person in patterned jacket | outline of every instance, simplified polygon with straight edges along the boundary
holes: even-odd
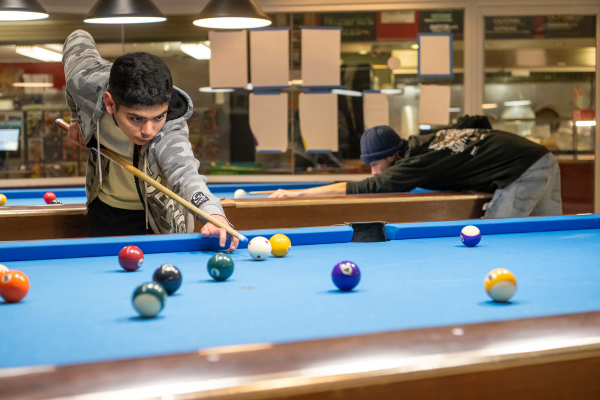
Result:
[[[66,78],[66,99],[71,112],[71,122],[67,137],[82,147],[93,148],[107,148],[219,221],[229,225],[220,202],[207,188],[206,178],[198,173],[199,163],[194,157],[189,139],[187,121],[193,113],[192,101],[186,93],[173,85],[171,73],[162,59],[148,53],[139,52],[126,54],[116,59],[114,64],[101,58],[92,35],[82,30],[77,30],[68,37],[64,45],[63,60]],[[91,237],[151,234],[188,233],[193,231],[195,216],[183,206],[94,151],[90,151],[86,170],[86,188],[89,228]],[[226,252],[233,252],[238,246],[238,238],[228,237],[226,231],[206,222],[202,229],[202,236],[219,237],[221,247],[225,246],[227,238],[232,242]],[[200,216],[195,217],[204,222]]]
[[[406,192],[418,187],[431,190],[448,191],[473,190],[495,194],[485,213],[485,218],[497,218],[562,215],[562,207],[559,166],[553,155],[544,147],[512,133],[493,130],[485,118],[487,127],[465,128],[461,126],[441,130],[435,133],[410,137],[404,141],[390,126],[377,126],[366,131],[361,138],[361,160],[371,166],[372,177],[356,182],[343,182],[321,187],[292,191],[279,189],[270,197],[284,197],[378,193]]]

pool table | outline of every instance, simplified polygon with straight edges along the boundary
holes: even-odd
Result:
[[[184,398],[255,399],[259,398],[314,399],[416,398],[425,399],[504,399],[599,398],[600,361],[600,215],[386,225],[382,242],[356,242],[357,232],[348,226],[243,232],[249,238],[285,232],[294,244],[289,256],[254,262],[243,248],[234,253],[235,272],[226,282],[213,282],[206,270],[206,261],[218,250],[216,240],[199,238],[196,234],[0,243],[0,259],[7,267],[25,272],[31,281],[30,294],[20,303],[0,305],[0,398],[74,398],[83,399]],[[172,263],[182,270],[184,282],[179,292],[167,299],[165,309],[154,319],[139,319],[130,303],[134,287],[151,279],[153,270],[164,263]],[[483,288],[484,276],[494,268],[509,268],[519,281],[515,297],[508,303],[491,302]],[[341,260],[351,260],[359,265],[363,279],[353,292],[339,292],[331,282],[331,268]],[[116,253],[126,244],[137,244],[146,254],[141,270],[129,273],[119,269]],[[484,236],[480,244],[469,249],[457,237],[462,227],[475,222]]]
[[[86,204],[86,195],[84,187],[68,188],[50,188],[20,189],[14,189],[0,190],[7,198],[6,207],[17,206],[48,206],[42,198],[45,193],[50,191],[55,193],[58,200],[61,200],[63,204]],[[213,194],[221,199],[234,199],[234,192],[238,189],[244,189],[247,193],[247,198],[251,199],[266,198],[269,194],[250,194],[250,192],[257,191],[266,191],[275,190],[281,188],[293,190],[321,186],[334,183],[335,182],[299,182],[295,183],[283,182],[281,183],[245,184],[209,184],[208,187]],[[417,192],[425,192],[421,188]]]
[[[469,192],[435,192],[419,189],[409,193],[401,193],[278,199],[268,199],[265,195],[240,199],[223,198],[222,204],[227,217],[237,230],[326,226],[351,222],[370,221],[377,220],[398,223],[402,222],[435,221],[479,218],[484,214],[483,205],[491,200],[492,194]],[[88,237],[88,230],[85,204],[61,204],[63,205],[5,206],[0,208],[0,241],[55,239]],[[265,188],[272,189],[269,185],[252,185],[253,189]],[[195,231],[199,232],[202,225],[197,221]],[[227,185],[233,189],[241,185]],[[232,190],[215,193],[227,193],[232,194]],[[25,197],[34,192],[24,193]],[[286,186],[277,183],[277,187]],[[299,184],[292,184],[298,188]]]

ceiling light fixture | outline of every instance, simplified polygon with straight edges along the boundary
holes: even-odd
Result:
[[[199,13],[194,22],[194,25],[207,28],[220,29],[246,29],[263,27],[271,25],[271,21],[268,17],[258,6],[253,0],[210,0],[203,10]]]
[[[206,93],[227,93],[235,91],[233,90],[235,89],[227,88],[216,88],[206,87],[202,87],[198,90],[201,92]]]
[[[211,56],[211,51],[210,47],[203,43],[182,43],[180,47],[181,51],[187,54],[196,59],[201,60],[210,60]]]
[[[47,62],[62,62],[62,54],[43,48],[35,46],[16,46],[15,53],[25,56],[39,60]]]
[[[84,20],[85,23],[106,24],[127,24],[148,23],[161,22],[166,20],[165,16],[151,0],[98,0]]]
[[[13,82],[13,87],[34,88],[50,88],[54,86],[55,85],[51,82],[15,82],[14,84]]]
[[[520,101],[508,101],[503,103],[505,107],[506,106],[508,107],[513,106],[522,106],[531,105],[531,101],[527,100],[522,100]]]
[[[49,16],[45,9],[35,0],[0,0],[0,21],[14,21],[37,20],[47,18]]]

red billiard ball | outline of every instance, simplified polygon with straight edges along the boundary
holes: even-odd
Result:
[[[1,275],[0,280],[0,296],[8,303],[15,303],[21,301],[27,294],[30,287],[30,283],[28,278],[22,271],[12,270]]]
[[[56,200],[56,195],[52,192],[47,192],[43,197],[45,202],[48,204],[52,203],[52,201]]]
[[[123,248],[119,253],[118,259],[120,264],[123,269],[130,272],[135,271],[140,268],[144,260],[144,256],[142,250],[136,246],[129,245]]]

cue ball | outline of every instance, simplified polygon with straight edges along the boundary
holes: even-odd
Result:
[[[344,291],[350,291],[356,287],[360,281],[361,277],[360,271],[358,267],[355,263],[348,261],[342,261],[334,266],[332,273],[332,280],[335,285],[339,290]]]
[[[207,264],[207,270],[211,277],[216,281],[225,281],[233,274],[234,270],[234,263],[230,256],[224,253],[217,253],[210,258]]]
[[[133,293],[132,302],[134,309],[139,313],[141,317],[148,318],[152,318],[159,314],[160,312],[164,308],[167,296],[167,292],[162,285],[156,282],[152,282],[150,283],[145,283],[137,287]]]
[[[509,271],[500,267],[499,269],[495,269],[488,273],[485,279],[484,283],[486,291],[493,300],[499,302],[507,302],[515,293],[517,289],[517,282],[515,276]]]
[[[3,194],[0,194],[0,206],[4,206],[5,205],[7,201],[7,197]]]
[[[463,244],[469,247],[474,247],[480,242],[481,238],[481,232],[476,226],[470,225],[466,226],[461,230],[460,237]]]
[[[272,249],[271,253],[276,257],[284,257],[290,252],[291,248],[291,242],[289,238],[285,235],[281,234],[275,234],[269,239]]]
[[[271,247],[271,243],[264,237],[259,236],[254,238],[249,242],[248,247],[248,251],[251,257],[255,260],[259,260],[261,261],[266,259],[271,253],[272,248]]]
[[[46,192],[43,197],[45,202],[48,204],[52,204],[50,203],[54,200],[56,200],[56,195],[52,192]]]
[[[168,295],[171,295],[177,291],[180,287],[182,283],[182,277],[181,273],[174,265],[170,264],[164,264],[155,271],[153,275],[153,281],[158,283],[162,285],[166,291]]]
[[[142,250],[136,246],[129,245],[123,248],[119,253],[118,257],[119,263],[123,269],[130,272],[135,271],[140,268],[144,260],[144,256]]]
[[[28,293],[30,287],[30,283],[28,278],[22,271],[12,270],[11,271],[3,273],[0,278],[0,296],[8,303],[15,303],[21,301]]]
[[[242,189],[239,189],[234,192],[234,199],[237,199],[246,198],[246,191]]]

